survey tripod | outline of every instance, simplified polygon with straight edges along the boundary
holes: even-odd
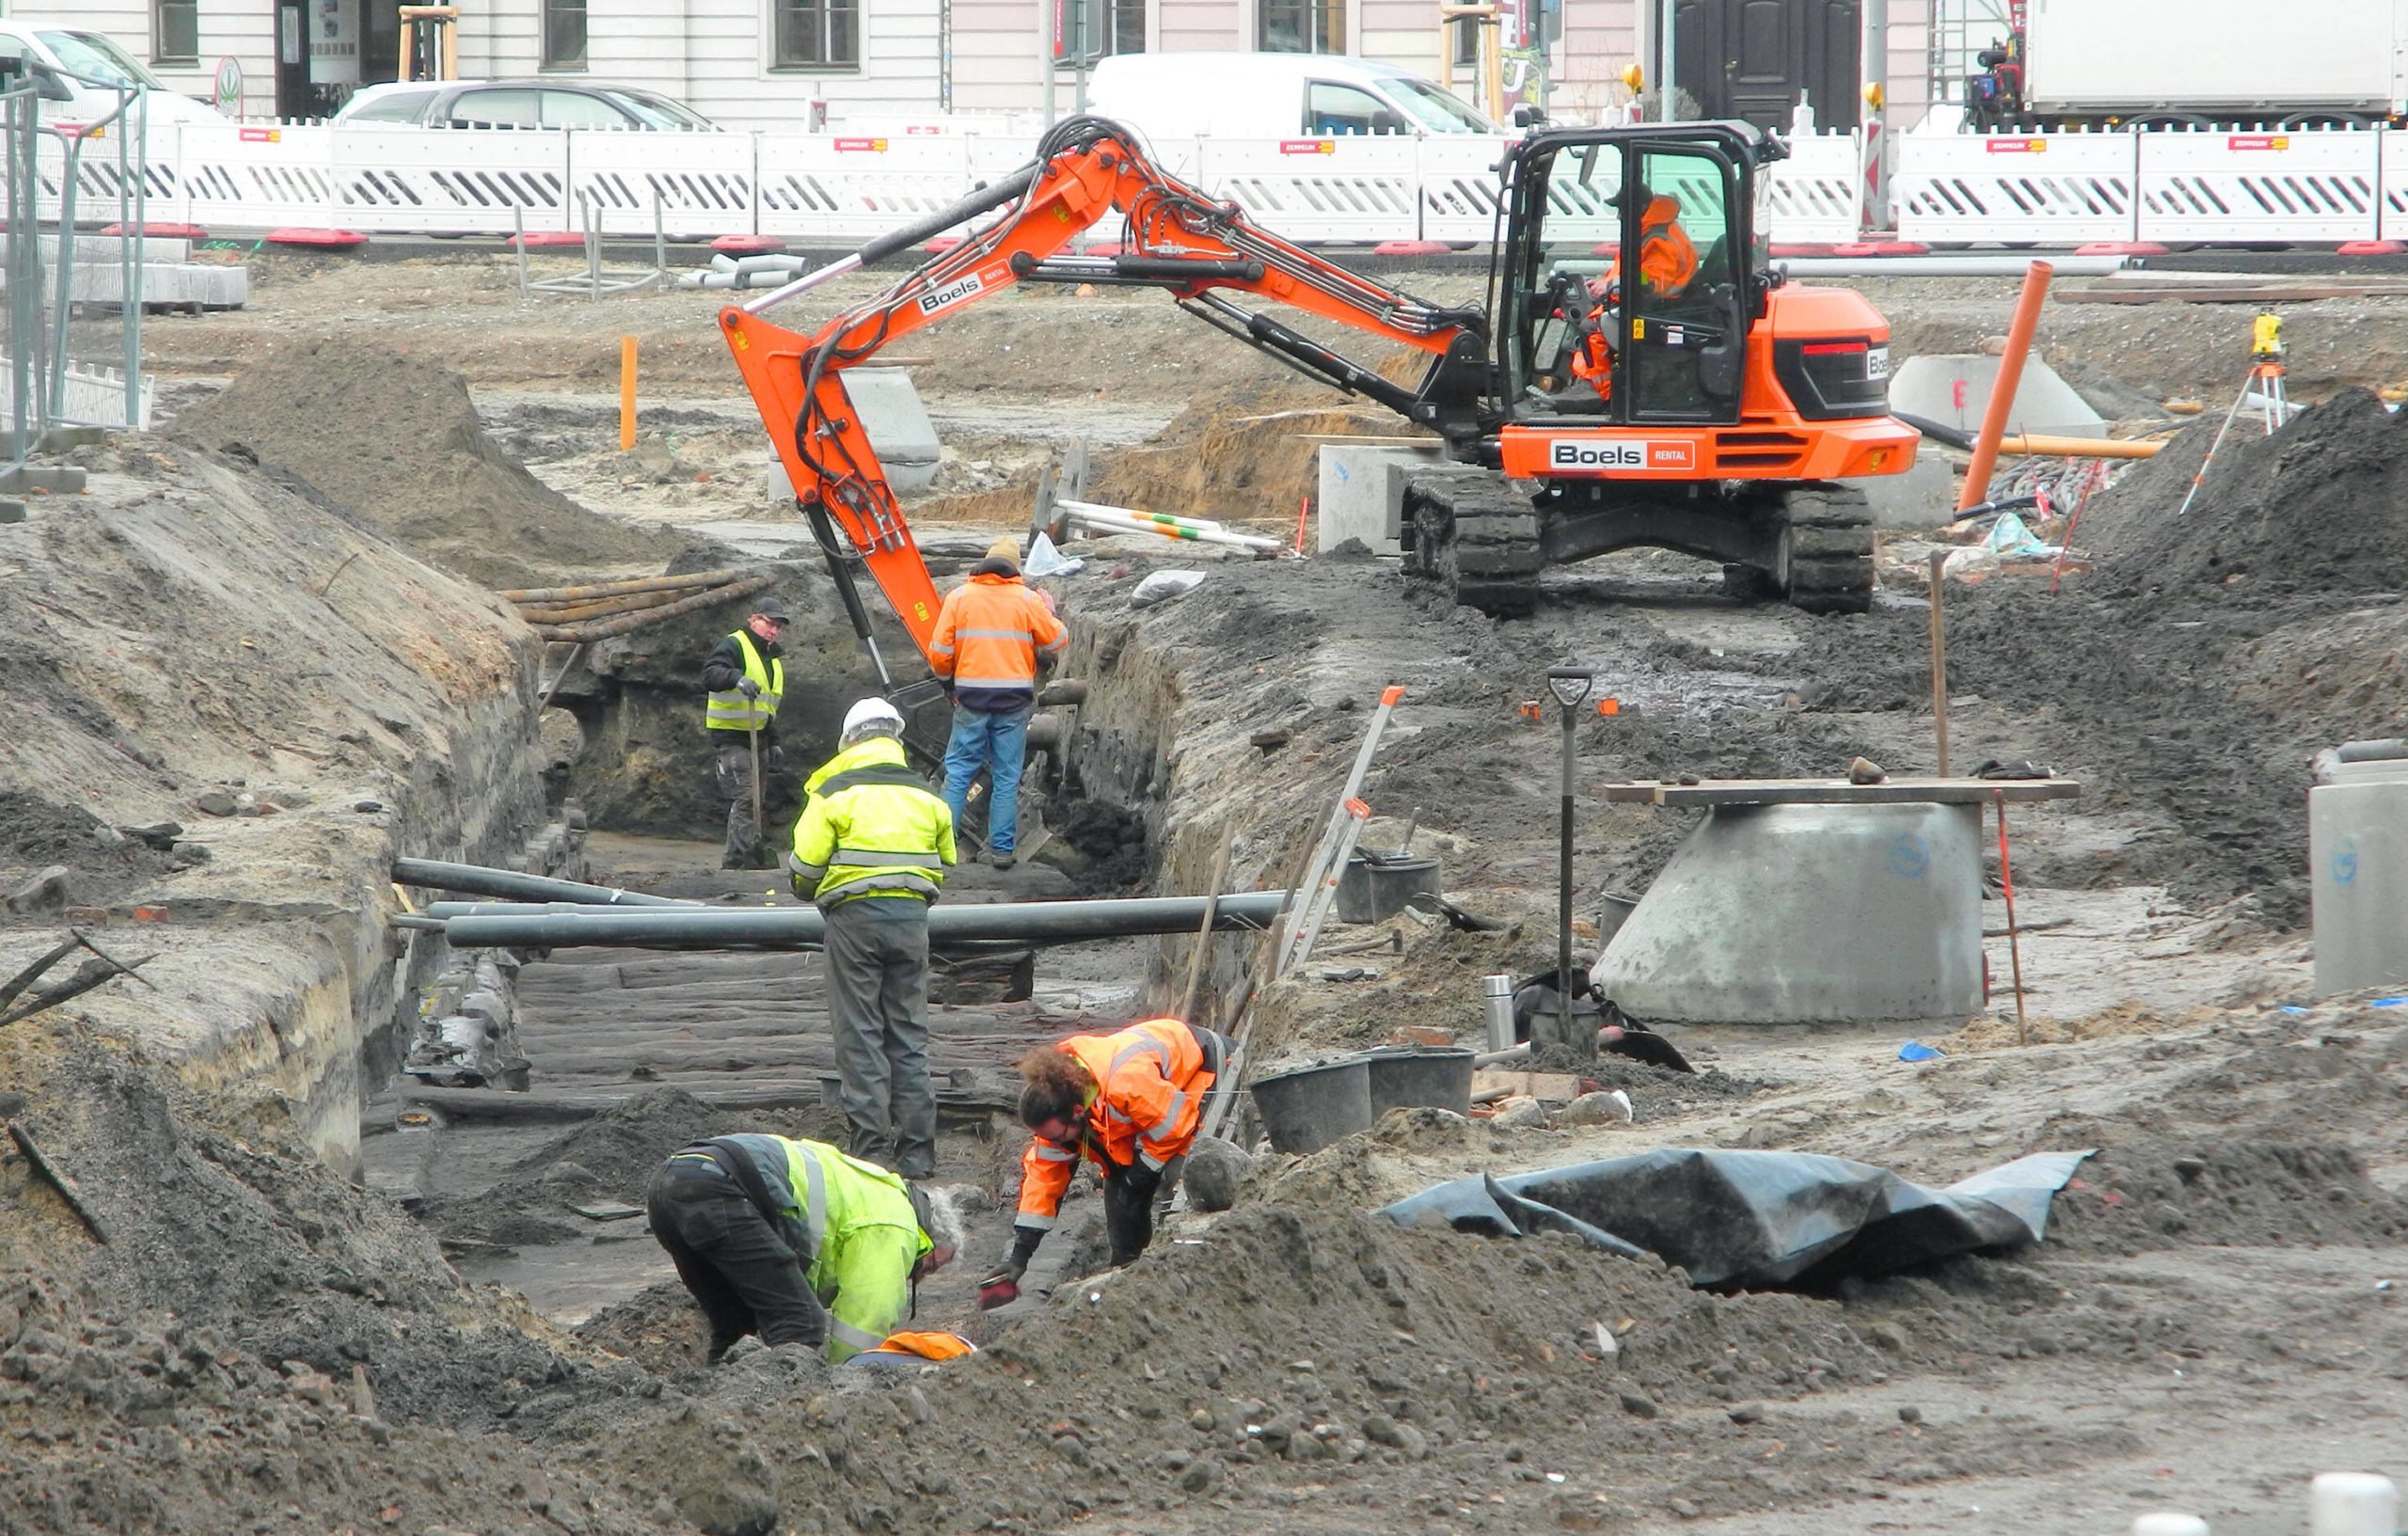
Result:
[[[2198,494],[2209,468],[2238,417],[2255,400],[2263,423],[2264,435],[2271,435],[2288,421],[2289,412],[2279,318],[2270,312],[2260,314],[2254,323],[2250,371],[2212,440],[2178,511],[2178,516],[2187,513]]]

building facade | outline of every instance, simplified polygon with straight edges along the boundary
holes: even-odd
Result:
[[[775,128],[1041,109],[1051,73],[1056,112],[1073,108],[1078,74],[1059,55],[1217,50],[1341,53],[1437,75],[1451,62],[1459,92],[1475,101],[1468,23],[1440,24],[1438,0],[458,0],[457,61],[462,78],[549,74],[645,87],[673,96],[730,128]],[[205,100],[237,78],[241,116],[321,117],[358,86],[401,73],[399,8],[384,0],[17,0],[14,18],[103,31],[178,90]],[[1826,128],[1858,123],[1862,0],[1670,0],[1680,90],[1694,112],[1784,125],[1802,98]],[[1513,100],[1540,99],[1558,120],[1597,120],[1632,101],[1624,73],[1637,60],[1654,76],[1666,0],[1507,0],[1508,87]],[[1889,122],[1905,127],[1921,118],[1939,62],[1927,0],[1891,0],[1886,8]]]

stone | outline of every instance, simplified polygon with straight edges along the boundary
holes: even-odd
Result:
[[[1543,1104],[1537,1099],[1526,1097],[1507,1100],[1491,1120],[1492,1125],[1500,1128],[1529,1128],[1545,1129],[1549,1123],[1549,1117]]]
[[[171,821],[164,821],[146,825],[122,827],[119,829],[126,837],[140,841],[149,847],[159,851],[170,851],[183,830],[181,824]]]
[[[1902,1422],[1912,1424],[1921,1422],[1924,1417],[1920,1408],[1912,1405],[1904,1405],[1897,1410],[1897,1416]]]
[[[1209,1408],[1199,1407],[1193,1411],[1189,1417],[1191,1427],[1200,1433],[1212,1433],[1216,1427],[1216,1418]]]
[[[1642,1394],[1631,1391],[1623,1391],[1618,1394],[1620,1404],[1624,1411],[1634,1417],[1651,1419],[1658,1417],[1659,1409],[1653,1400]]]
[[[1560,1127],[1569,1127],[1628,1123],[1633,1117],[1628,1097],[1618,1089],[1582,1094],[1556,1115],[1555,1123]]]
[[[1691,1500],[1682,1497],[1673,1497],[1668,1501],[1668,1507],[1679,1517],[1685,1519],[1695,1519],[1703,1512],[1701,1507]]]
[[[1215,1458],[1200,1457],[1188,1465],[1179,1477],[1179,1486],[1188,1493],[1201,1493],[1209,1490],[1220,1481],[1222,1474],[1221,1465]]]
[[[1391,1448],[1400,1448],[1402,1444],[1400,1426],[1385,1415],[1373,1414],[1366,1417],[1362,1425],[1362,1432],[1366,1439],[1374,1444]]]
[[[1216,1137],[1199,1136],[1190,1148],[1182,1176],[1190,1205],[1202,1212],[1226,1211],[1235,1206],[1244,1179],[1253,1166],[1251,1158],[1233,1143]]]
[[[1762,1405],[1754,1403],[1735,1404],[1727,1410],[1727,1416],[1732,1422],[1744,1425],[1761,1422],[1765,1416],[1765,1411]]]
[[[1428,1438],[1417,1428],[1407,1424],[1397,1426],[1400,1452],[1408,1462],[1418,1462],[1426,1459],[1429,1453]]]
[[[1898,1353],[1905,1351],[1909,1346],[1908,1337],[1903,1329],[1893,1322],[1882,1321],[1873,1323],[1867,1331],[1869,1338],[1876,1347],[1886,1352]]]
[[[9,893],[4,901],[8,911],[22,914],[63,909],[68,903],[68,886],[72,873],[66,865],[52,865],[42,870]]]
[[[234,816],[238,809],[238,803],[234,796],[223,790],[212,790],[204,792],[194,800],[197,809],[206,815],[222,817]]]
[[[1283,1413],[1272,1417],[1259,1427],[1259,1439],[1271,1449],[1284,1451],[1293,1439],[1308,1437],[1302,1435],[1302,1425],[1298,1417],[1292,1414]]]

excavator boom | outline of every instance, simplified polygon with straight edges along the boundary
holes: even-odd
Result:
[[[940,605],[931,578],[843,378],[894,342],[1023,280],[1159,287],[1205,321],[1278,356],[1311,378],[1378,400],[1410,419],[1453,436],[1472,432],[1487,353],[1483,312],[1432,305],[1343,269],[1254,225],[1241,213],[1154,167],[1131,132],[1101,119],[1070,118],[1041,141],[1037,160],[996,183],[759,299],[722,311],[722,331],[864,640],[868,631],[835,530],[839,529],[925,655]],[[839,276],[864,269],[958,226],[1000,211],[1001,215],[912,270],[885,291],[837,314],[808,337],[763,318],[768,309]],[[1418,390],[1402,387],[1228,295],[1233,292],[1273,301],[1430,355],[1434,361]],[[1128,231],[1115,255],[1069,255],[1075,237],[1117,212]]]

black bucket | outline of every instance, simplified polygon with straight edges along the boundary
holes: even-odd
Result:
[[[1382,921],[1404,910],[1416,895],[1442,895],[1442,871],[1438,860],[1419,857],[1387,857],[1375,860],[1357,855],[1350,859],[1337,888],[1335,914],[1342,924],[1369,924]]]
[[[1276,1151],[1307,1154],[1372,1125],[1370,1059],[1360,1055],[1257,1079],[1251,1085],[1256,1110]]]
[[[1379,1050],[1370,1053],[1370,1101],[1374,1119],[1394,1108],[1435,1107],[1462,1115],[1469,1112],[1475,1053],[1468,1049],[1448,1048]]]

